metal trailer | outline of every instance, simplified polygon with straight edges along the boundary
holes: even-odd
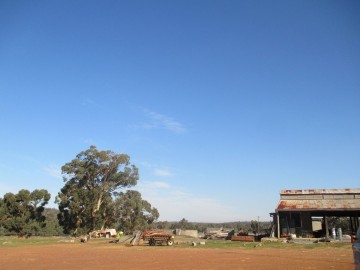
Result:
[[[143,242],[147,241],[150,246],[154,246],[158,244],[165,244],[169,246],[172,246],[174,243],[174,237],[173,235],[163,231],[157,231],[151,230],[149,231],[143,231],[142,239],[145,241]]]
[[[163,244],[170,246],[174,245],[174,235],[170,234],[165,231],[157,230],[145,230],[137,232],[132,241],[131,240],[132,245],[139,245],[140,240],[142,240],[152,246]]]

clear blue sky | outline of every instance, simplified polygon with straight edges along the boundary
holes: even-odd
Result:
[[[160,220],[180,220],[221,222],[253,219],[270,220],[269,213],[275,210],[281,189],[346,188],[360,188],[360,1],[196,1],[26,1],[0,0],[0,196],[23,189],[45,188],[52,193],[51,207],[57,193],[63,185],[59,168],[91,145],[95,145],[100,149],[130,154],[132,163],[140,169],[140,180],[137,188],[148,201],[160,211]]]

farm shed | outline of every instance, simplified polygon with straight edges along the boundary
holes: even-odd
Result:
[[[270,213],[274,220],[275,228],[274,233],[277,238],[293,235],[306,238],[317,237],[324,237],[329,238],[329,233],[330,229],[328,225],[328,217],[349,217],[351,234],[355,234],[359,226],[360,206],[360,188],[358,189],[323,189],[301,190],[282,190],[280,193],[280,201],[274,213]],[[313,226],[320,217],[321,228],[319,231],[319,226]]]

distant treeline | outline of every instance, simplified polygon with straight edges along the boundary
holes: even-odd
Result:
[[[250,221],[239,221],[222,223],[218,223],[192,222],[188,221],[184,218],[178,222],[170,221],[156,221],[146,228],[156,229],[173,230],[177,229],[190,230],[197,230],[205,233],[208,228],[222,228],[225,230],[235,230],[236,232],[240,231],[256,233],[258,228],[259,228],[259,232],[269,232],[271,229],[271,222],[261,222],[261,220],[258,224],[256,220]],[[45,217],[44,226],[41,226],[41,228],[32,231],[31,235],[36,236],[64,236],[63,228],[59,223],[57,216],[59,214],[59,210],[54,208],[45,208],[43,212],[43,216]],[[0,227],[0,236],[17,235],[17,233],[8,230],[1,226]]]
[[[200,232],[206,232],[208,228],[216,228],[220,229],[221,228],[225,230],[235,230],[235,232],[241,231],[251,233],[263,232],[270,233],[272,224],[272,222],[267,221],[265,222],[253,220],[251,221],[238,221],[222,223],[191,222],[184,218],[178,222],[160,221],[154,222],[153,226],[157,229],[174,229],[193,230],[197,230]]]

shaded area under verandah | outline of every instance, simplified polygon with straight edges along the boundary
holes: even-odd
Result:
[[[360,206],[360,189],[332,189],[330,190],[285,190],[280,192],[280,201],[275,212],[270,214],[273,218],[274,224],[274,236],[278,238],[293,236],[303,238],[323,237],[329,239],[334,237],[334,227],[330,228],[328,220],[334,217],[339,218],[345,218],[348,223],[346,234],[355,235],[359,226]],[[341,229],[339,234],[342,234]]]

